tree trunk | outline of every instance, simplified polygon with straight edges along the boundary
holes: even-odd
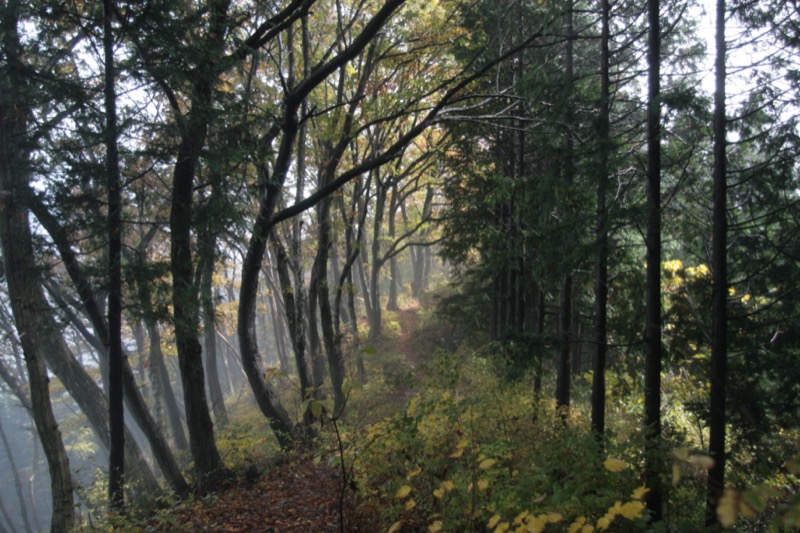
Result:
[[[711,526],[718,522],[716,510],[723,493],[726,461],[725,445],[726,435],[727,321],[728,278],[727,269],[727,217],[726,110],[725,94],[726,86],[726,53],[725,30],[726,0],[716,0],[716,81],[714,119],[713,231],[712,238],[712,272],[713,276],[712,337],[709,439],[709,450],[714,463],[708,474],[706,525]]]
[[[16,464],[11,447],[1,423],[0,423],[0,436],[8,461],[10,469],[13,473],[14,488],[19,502],[21,516],[27,532],[32,533],[34,530],[30,520],[30,514],[25,496],[22,489],[22,483],[19,474],[19,470]]]
[[[599,152],[600,157],[597,190],[596,223],[597,256],[595,278],[595,351],[594,355],[591,406],[591,425],[598,440],[602,445],[605,431],[605,401],[606,389],[605,380],[607,345],[608,263],[608,228],[607,193],[609,178],[609,163],[611,146],[609,116],[610,118],[610,63],[609,38],[610,0],[601,0],[601,11],[602,25],[601,34],[600,105],[598,122]]]
[[[109,418],[110,434],[108,500],[109,510],[120,511],[124,505],[124,455],[125,439],[123,375],[122,320],[122,286],[121,263],[122,232],[121,211],[121,193],[118,150],[114,50],[112,23],[114,4],[113,0],[103,0],[104,95],[105,119],[106,176],[108,185],[108,212],[107,216],[108,246],[108,275],[109,285],[108,302]]]
[[[661,477],[662,467],[660,406],[661,402],[661,325],[661,186],[660,107],[660,9],[659,0],[648,0],[649,37],[648,42],[648,101],[647,124],[648,140],[647,181],[646,279],[645,368],[644,418],[646,440],[645,461],[645,481],[648,492],[645,499],[650,521],[654,523],[662,520],[663,502]]]
[[[563,279],[561,294],[561,304],[559,325],[560,329],[560,353],[557,369],[556,404],[561,416],[566,420],[570,405],[570,365],[572,342],[571,336],[572,328],[572,265],[568,263],[565,267],[567,271]],[[573,42],[574,34],[574,0],[568,0],[566,8],[566,56],[565,89],[568,98],[565,115],[566,130],[565,135],[565,159],[563,163],[564,179],[567,187],[572,187],[574,180],[574,164],[572,160],[574,143],[573,118],[571,101],[574,88],[574,46]]]
[[[215,306],[212,281],[213,277],[215,238],[207,236],[210,242],[204,243],[201,248],[205,250],[206,256],[200,259],[203,270],[201,277],[201,290],[203,325],[204,325],[203,334],[205,353],[205,368],[207,376],[208,389],[215,421],[221,429],[228,425],[228,416],[224,401],[224,396],[221,388],[218,369],[218,359],[216,343],[216,329]]]
[[[47,374],[43,360],[46,348],[41,342],[43,337],[58,334],[57,326],[46,318],[52,318],[39,282],[39,271],[34,262],[34,255],[27,211],[24,206],[24,193],[27,187],[28,162],[26,149],[18,143],[25,139],[27,115],[16,91],[23,91],[24,84],[12,75],[0,82],[0,232],[8,294],[26,365],[34,421],[48,462],[51,481],[52,507],[51,532],[68,532],[75,524],[75,513],[73,495],[73,484],[66,452],[51,406]],[[5,32],[3,46],[6,55],[13,56],[19,49],[15,18],[3,22]]]
[[[298,303],[294,297],[288,265],[288,259],[282,244],[274,232],[271,236],[271,242],[283,298],[286,318],[293,349],[300,385],[302,401],[312,397],[313,384],[310,370],[308,366],[305,354],[306,348],[306,337],[304,331],[304,322],[302,318],[302,314],[298,313]],[[313,421],[311,410],[307,409],[303,415],[304,431],[307,432]]]

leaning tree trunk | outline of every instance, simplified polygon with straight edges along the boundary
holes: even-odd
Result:
[[[14,81],[7,78],[0,82],[0,242],[2,246],[8,294],[28,373],[28,381],[34,420],[48,463],[51,481],[52,507],[51,532],[67,532],[75,525],[75,512],[73,494],[73,484],[66,452],[51,406],[47,376],[40,341],[43,335],[58,334],[54,323],[47,323],[46,316],[49,311],[38,279],[39,271],[35,263],[28,214],[22,193],[26,191],[28,162],[24,148],[16,144],[26,137],[26,116],[22,102],[16,101],[14,92],[22,89],[23,85],[9,86]],[[5,35],[4,50],[8,55],[18,50],[19,44],[14,23],[11,35]]]

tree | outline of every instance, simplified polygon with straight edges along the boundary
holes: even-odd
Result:
[[[105,143],[106,149],[106,168],[108,184],[108,219],[109,301],[108,305],[109,406],[110,446],[108,493],[109,507],[113,510],[119,511],[124,505],[124,429],[122,323],[122,291],[121,246],[122,240],[120,182],[117,137],[116,89],[115,84],[114,37],[112,26],[114,4],[112,0],[103,0],[103,42],[105,78],[104,99],[106,118]]]
[[[2,65],[2,81],[0,85],[0,195],[2,202],[0,221],[0,242],[2,246],[5,276],[12,308],[27,367],[34,421],[46,455],[50,472],[53,510],[50,531],[54,532],[68,532],[76,524],[73,497],[73,483],[66,451],[51,407],[46,369],[38,339],[55,325],[44,322],[40,310],[47,308],[38,277],[38,269],[35,263],[26,200],[27,184],[30,174],[30,158],[31,146],[27,131],[32,105],[26,90],[29,85],[24,76],[24,66],[19,31],[20,6],[16,1],[2,3],[2,47],[5,60]]]
[[[645,410],[644,421],[646,436],[645,467],[645,480],[648,491],[645,501],[651,522],[661,522],[663,508],[663,497],[660,478],[661,472],[661,377],[662,359],[661,348],[661,184],[661,115],[660,69],[661,57],[660,0],[648,0],[648,19],[649,23],[648,46],[647,147],[647,199],[646,262],[647,266],[646,301],[646,311],[644,335],[645,351]]]

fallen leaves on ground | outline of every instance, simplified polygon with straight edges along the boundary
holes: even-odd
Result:
[[[242,533],[248,532],[277,533],[341,532],[339,508],[341,489],[341,474],[337,469],[321,464],[315,464],[311,459],[299,459],[275,468],[257,482],[248,484],[244,481],[214,495],[180,507],[170,517],[162,517],[150,526],[157,531],[171,531],[178,530],[200,532]],[[350,533],[372,531],[366,520],[356,509],[355,494],[347,487],[344,505],[344,531]]]

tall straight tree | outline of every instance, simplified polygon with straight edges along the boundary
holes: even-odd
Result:
[[[121,301],[122,293],[121,272],[121,198],[117,139],[117,121],[114,54],[114,38],[112,30],[112,20],[114,9],[114,0],[103,0],[103,45],[105,66],[104,73],[105,80],[104,95],[106,125],[105,134],[106,160],[106,174],[108,185],[108,256],[109,278],[108,312],[109,396],[109,417],[110,437],[108,494],[109,508],[117,510],[122,509],[124,502],[124,432],[123,361],[121,325],[122,310]]]
[[[727,182],[726,139],[726,53],[725,26],[726,0],[716,0],[716,44],[714,114],[713,118],[714,148],[712,237],[712,273],[713,277],[712,300],[712,338],[710,396],[709,451],[715,463],[709,471],[706,516],[706,525],[710,526],[717,522],[716,509],[724,489],[726,424],[727,338],[727,309],[728,287],[727,263]]]
[[[556,404],[564,417],[570,406],[570,387],[571,373],[570,368],[572,348],[572,301],[573,277],[570,264],[567,268],[562,282],[559,324],[560,350],[557,368],[556,399]],[[574,90],[574,0],[568,0],[566,8],[566,21],[565,25],[566,51],[565,90],[567,97],[564,120],[565,126],[565,144],[563,166],[564,179],[567,187],[571,187],[575,181],[574,148],[574,115],[571,101]]]
[[[599,162],[598,169],[596,221],[597,260],[595,278],[595,349],[593,369],[591,422],[593,431],[601,442],[605,429],[605,373],[607,349],[608,267],[608,227],[607,194],[609,178],[609,153],[611,148],[610,129],[610,103],[609,42],[610,4],[609,0],[601,0],[601,46],[600,69],[600,99],[598,123]]]
[[[661,343],[661,144],[660,39],[660,0],[648,0],[649,37],[648,42],[647,149],[646,263],[646,301],[644,341],[645,347],[645,366],[644,419],[646,440],[645,461],[645,481],[648,492],[646,496],[646,506],[652,523],[662,520],[662,494],[660,445],[661,431],[660,417],[662,348]]]

